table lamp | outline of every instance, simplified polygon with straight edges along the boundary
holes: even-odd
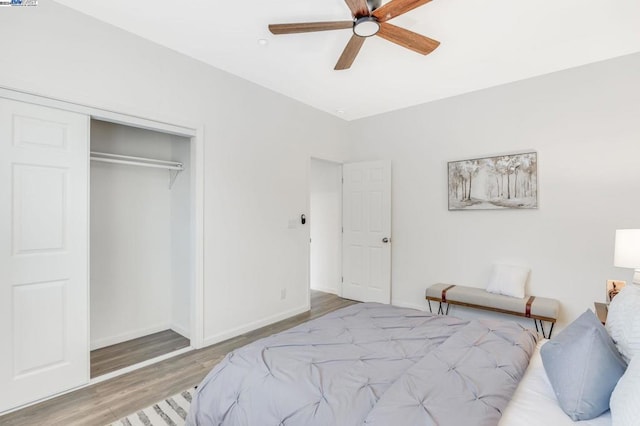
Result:
[[[640,286],[640,229],[622,229],[620,230],[616,230],[614,258],[614,266],[618,267],[634,269],[633,283]]]

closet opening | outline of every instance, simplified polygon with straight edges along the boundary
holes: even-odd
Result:
[[[191,140],[186,137],[93,119],[91,123],[90,203],[90,323],[91,379],[189,347],[193,306],[194,278],[193,192],[191,178]]]

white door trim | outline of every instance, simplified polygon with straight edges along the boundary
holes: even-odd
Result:
[[[115,111],[65,100],[58,99],[43,95],[13,89],[6,87],[0,85],[0,97],[14,100],[88,115],[95,119],[151,130],[187,137],[197,136],[198,130],[202,127],[193,123],[177,123],[169,120],[148,118],[135,114]]]
[[[0,97],[9,99],[88,115],[92,118],[104,121],[166,133],[189,138],[191,143],[191,178],[193,194],[193,237],[194,263],[191,328],[190,338],[192,348],[202,348],[204,344],[204,197],[204,125],[172,123],[168,121],[161,121],[95,107],[12,89],[0,86]]]
[[[309,167],[308,171],[309,179],[308,204],[307,211],[309,211],[309,237],[311,237],[311,230],[317,217],[317,212],[312,211],[311,202],[312,189],[311,184],[313,177],[313,165],[314,161],[329,163],[339,169],[340,176],[339,191],[339,201],[340,205],[337,219],[341,228],[342,224],[342,200],[343,196],[342,191],[342,179],[343,162],[324,159],[319,157],[311,156],[309,162]],[[338,252],[334,255],[339,259],[338,264],[339,274],[343,276],[342,259],[342,239],[343,235],[340,232],[339,239]],[[311,267],[312,243],[311,238],[309,238],[309,250],[308,283],[307,287],[310,288],[312,282],[311,277],[312,268]],[[341,297],[342,295],[342,282],[340,277],[336,277],[338,280],[336,284],[337,292],[336,294]],[[333,289],[327,289],[327,291],[334,293]]]

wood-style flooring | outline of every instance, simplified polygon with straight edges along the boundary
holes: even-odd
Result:
[[[95,350],[90,352],[90,377],[94,378],[159,356],[164,355],[189,346],[190,340],[171,330],[167,330]]]
[[[110,423],[190,387],[197,385],[204,377],[228,352],[256,340],[287,329],[340,308],[357,303],[329,294],[312,291],[310,311],[202,349],[186,353],[98,384],[93,385],[0,417],[0,425],[7,426],[63,425],[102,426]]]

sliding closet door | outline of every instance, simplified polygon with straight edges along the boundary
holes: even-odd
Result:
[[[0,412],[83,384],[88,381],[88,228],[88,145],[89,120],[87,116],[4,99],[0,100]]]

